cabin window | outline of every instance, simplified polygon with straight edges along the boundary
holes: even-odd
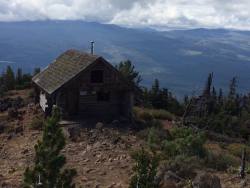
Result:
[[[99,91],[98,93],[97,91],[97,101],[109,101],[110,99],[110,92]]]
[[[91,74],[91,83],[103,83],[103,71],[101,70],[94,70],[96,71],[92,71]]]

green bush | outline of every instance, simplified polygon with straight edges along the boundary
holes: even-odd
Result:
[[[153,116],[148,112],[144,111],[145,112],[141,112],[141,115],[140,113],[139,118],[147,122],[152,121],[153,120]]]
[[[24,85],[16,85],[15,88],[17,90],[22,90],[28,88]]]
[[[231,155],[225,154],[226,153],[215,154],[210,151],[208,151],[206,157],[204,161],[205,166],[221,171],[224,171],[231,167],[235,167],[239,165],[238,161]]]
[[[166,120],[172,121],[174,119],[174,115],[169,112],[165,110],[159,109],[161,110],[157,110],[153,109],[151,111],[150,109],[151,116],[152,114],[153,118],[157,119]]]
[[[23,187],[29,188],[34,187],[38,187],[37,182],[39,175],[42,187],[50,188],[54,187],[59,188],[59,187],[66,188],[73,188],[77,186],[72,182],[74,177],[77,173],[75,169],[67,169],[64,167],[66,163],[66,158],[61,152],[65,146],[66,142],[65,137],[61,128],[59,124],[60,117],[59,115],[60,111],[54,107],[53,112],[51,117],[47,119],[43,131],[42,139],[38,141],[34,148],[35,150],[35,158],[34,160],[35,164],[30,168],[26,168],[24,175]]]
[[[35,116],[32,120],[31,125],[30,123],[30,128],[37,130],[37,129],[41,130],[43,127],[45,122],[43,117],[39,116]]]
[[[132,153],[132,158],[135,160],[136,164],[133,168],[134,172],[134,176],[131,179],[129,188],[138,188],[136,187],[145,188],[158,188],[158,186],[155,181],[157,170],[159,160],[157,159],[159,158],[154,155],[152,155],[146,151],[142,148],[142,149],[136,152]]]
[[[247,166],[246,173],[249,174],[250,174],[250,168],[248,167]]]
[[[246,158],[249,162],[250,160],[250,147],[243,144],[238,143],[235,143],[228,145],[226,149],[231,153],[229,154],[231,154],[235,156],[240,157],[242,156],[242,152],[245,147],[246,149],[246,154],[247,152]]]
[[[204,157],[206,153],[206,151],[204,147],[204,145],[206,141],[204,134],[200,133],[194,133],[192,129],[186,128],[175,128],[170,131],[170,134],[172,138],[170,140],[166,140],[163,145],[164,154],[168,157],[172,158],[178,155],[196,156],[200,157]]]
[[[161,149],[162,145],[162,142],[167,139],[168,139],[170,135],[168,131],[166,130],[164,130],[158,127],[151,127],[148,132],[147,140],[148,144],[151,149]]]
[[[162,109],[150,109],[146,108],[134,107],[133,112],[134,110],[134,114],[137,119],[141,119],[147,121],[151,120],[152,119],[168,120],[171,121],[176,118],[174,116],[174,115],[167,111]]]
[[[36,97],[35,96],[35,91],[32,89],[29,93],[29,97],[32,98]]]
[[[161,128],[162,126],[162,124],[160,120],[154,118],[151,113],[148,112],[150,111],[145,111],[139,108],[135,108],[134,110],[134,114],[137,128],[142,129],[150,127],[154,127]]]
[[[148,122],[147,123],[148,126],[150,127],[154,127],[162,130],[162,125],[161,121],[157,120],[158,119],[154,119]]]
[[[191,179],[195,177],[196,173],[195,174],[195,169],[199,167],[201,165],[200,162],[199,158],[195,157],[196,156],[191,157],[183,155],[179,155],[174,158],[174,159],[167,161],[166,165],[165,163],[166,169],[176,173],[179,176],[185,179]]]

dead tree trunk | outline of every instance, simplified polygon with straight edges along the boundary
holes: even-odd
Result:
[[[185,125],[186,124],[186,120],[185,122],[188,113],[189,113],[191,105],[193,101],[193,99],[192,97],[186,107],[182,117],[182,125]]]
[[[246,160],[246,148],[244,148],[242,152],[241,166],[240,169],[240,176],[243,180],[245,178],[245,174]]]

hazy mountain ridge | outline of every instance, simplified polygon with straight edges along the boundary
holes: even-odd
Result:
[[[232,77],[235,76],[239,77],[241,91],[250,91],[250,32],[219,29],[213,29],[174,30],[163,32],[148,30],[123,28],[113,25],[107,25],[77,21],[43,21],[39,22],[24,22],[0,23],[0,69],[10,63],[16,67],[23,67],[27,72],[38,66],[45,67],[52,61],[62,52],[70,48],[75,48],[83,50],[89,50],[89,40],[96,40],[95,49],[97,53],[102,55],[114,64],[119,63],[120,60],[131,59],[139,70],[143,73],[144,84],[148,85],[155,78],[159,78],[163,86],[165,86],[175,91],[179,94],[189,93],[195,90],[201,89],[208,72],[215,72],[216,85],[225,88]]]

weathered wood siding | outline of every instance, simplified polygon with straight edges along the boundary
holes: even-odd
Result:
[[[81,114],[91,116],[91,115],[104,116],[115,116],[120,114],[121,110],[121,106],[120,97],[116,88],[115,89],[115,85],[119,83],[119,79],[117,74],[112,68],[101,62],[98,62],[97,64],[83,74],[80,79],[79,94],[79,111]],[[103,71],[103,82],[101,83],[92,83],[91,80],[91,72],[94,71]],[[98,92],[102,92],[109,93],[109,100],[107,101],[98,101],[98,95],[97,97]]]
[[[93,66],[82,74],[81,76],[80,83],[84,85],[87,84],[89,84],[93,86],[100,86],[104,84],[112,84],[117,83],[119,82],[118,73],[114,71],[115,70],[103,62],[99,61],[101,62],[98,62]],[[91,83],[91,72],[97,70],[102,70],[103,72],[103,77],[104,79],[102,84],[99,84]]]
[[[127,116],[132,111],[131,104],[131,98],[130,93],[124,84],[120,79],[119,74],[112,66],[102,61],[100,61],[93,65],[89,68],[83,72],[76,78],[74,79],[62,88],[60,90],[57,94],[56,100],[56,104],[61,108],[64,114],[68,115],[72,115],[76,114],[89,117],[94,116],[98,116],[113,117],[123,115]],[[91,71],[103,71],[103,82],[99,83],[95,83],[91,82]],[[108,93],[108,100],[98,100],[98,92]]]
[[[80,95],[79,106],[79,112],[85,115],[93,115],[102,116],[113,115],[115,116],[120,114],[121,112],[121,104],[118,98],[120,97],[114,92],[110,91],[109,101],[98,101],[97,99],[97,95],[96,93],[84,95],[85,96]]]

